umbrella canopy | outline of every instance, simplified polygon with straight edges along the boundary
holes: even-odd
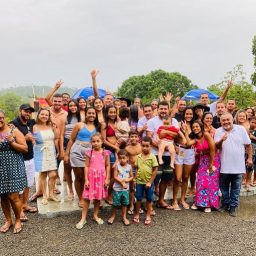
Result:
[[[82,96],[83,97],[86,99],[88,99],[89,96],[94,95],[93,88],[91,87],[83,87],[85,88],[78,89],[74,94],[72,97],[72,99],[77,99],[77,98]],[[106,91],[103,89],[98,89],[99,97],[103,98],[106,94]]]
[[[200,95],[203,94],[207,94],[209,97],[209,99],[215,101],[213,100],[218,100],[219,98],[219,96],[213,93],[208,90],[202,89],[192,89],[183,96],[182,99],[187,100],[198,100],[200,99]]]

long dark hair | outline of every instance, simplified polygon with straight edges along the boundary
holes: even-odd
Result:
[[[200,126],[202,134],[204,134],[204,126],[202,122],[197,120],[195,121],[194,121],[191,127],[196,123]],[[193,139],[198,139],[199,138],[198,135],[193,132],[193,129],[190,135],[190,138]]]
[[[94,122],[94,125],[97,131],[101,130],[100,129],[100,124],[98,120],[97,113],[97,112],[94,107],[93,107],[90,106],[86,108],[85,112],[85,118],[87,114],[87,112],[92,109],[95,111],[96,115]],[[85,119],[85,124],[87,120],[86,121],[86,117]]]
[[[129,121],[130,125],[132,121],[133,122],[138,123],[139,118],[138,117],[138,110],[139,110],[137,105],[134,104],[130,106],[130,119]]]
[[[109,122],[108,113],[110,108],[115,108],[116,112],[116,117],[114,121],[115,123],[117,120],[117,110],[115,106],[113,105],[107,105],[105,109],[104,116],[105,123],[106,125],[106,129],[108,126]]]
[[[72,118],[74,115],[77,119],[79,123],[81,121],[80,110],[79,106],[77,101],[73,99],[71,99],[68,103],[68,112],[67,119],[67,123],[70,124],[72,120]],[[76,105],[77,109],[77,110],[75,114],[71,112],[71,110],[69,108],[70,103],[74,103]]]

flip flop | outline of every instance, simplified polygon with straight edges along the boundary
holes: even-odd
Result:
[[[124,219],[122,221],[125,226],[129,226],[130,224],[131,223],[127,220],[126,222]]]
[[[13,233],[13,234],[17,234],[21,233],[21,232],[23,229],[23,225],[21,224],[22,225],[18,228],[14,228]]]
[[[173,206],[169,205],[170,204],[163,205],[157,204],[156,207],[159,208],[169,210],[173,210]]]
[[[128,214],[131,215],[135,214],[134,213],[134,210],[128,210]]]
[[[9,222],[7,226],[6,224],[8,223],[5,223],[0,229],[0,233],[4,233],[8,232],[13,225],[14,224],[9,224]]]
[[[39,210],[35,207],[33,206],[29,206],[24,209],[23,210],[24,212],[35,213]]]
[[[181,209],[179,205],[178,204],[174,206],[172,206],[173,208],[173,210],[178,211],[182,210]]]
[[[134,216],[133,221],[135,224],[139,224],[140,220],[139,221],[139,217],[135,217]]]
[[[107,222],[109,225],[112,225],[114,221],[114,217],[113,219],[109,218]]]
[[[150,225],[151,223],[151,219],[146,219],[144,223],[146,225]]]
[[[180,203],[183,209],[184,208],[186,210],[190,209],[190,208],[189,204],[180,202]]]
[[[27,222],[28,221],[28,217],[24,214],[24,215],[20,217],[21,222]]]
[[[76,228],[79,229],[79,230],[83,228],[86,223],[87,225],[87,221],[85,220],[84,222],[80,222],[76,224]]]
[[[98,219],[92,219],[99,225],[105,224],[104,223],[104,221],[100,218],[96,218]]]

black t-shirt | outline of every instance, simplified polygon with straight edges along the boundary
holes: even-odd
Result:
[[[220,127],[221,127],[220,118],[216,116],[215,117],[214,115],[213,120],[212,126],[216,129]]]
[[[33,119],[28,120],[27,124],[23,124],[20,119],[18,116],[17,118],[9,122],[19,129],[19,131],[23,133],[24,136],[28,133],[30,132],[31,134],[33,131],[33,127],[35,123],[35,120]],[[33,157],[33,143],[30,141],[26,141],[28,148],[28,152],[23,154],[24,161],[31,160]]]
[[[183,118],[183,113],[176,113],[174,117],[178,122],[181,122]]]

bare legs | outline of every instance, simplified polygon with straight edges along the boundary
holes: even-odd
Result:
[[[68,196],[70,200],[73,200],[74,198],[74,194],[72,184],[72,168],[69,163],[67,164],[64,163],[64,176],[66,181],[68,185],[69,191],[69,196]]]
[[[21,231],[22,227],[20,219],[20,217],[22,205],[21,201],[19,197],[19,193],[17,192],[13,192],[15,193],[12,193],[1,195],[1,206],[6,219],[6,221],[4,225],[0,228],[0,232],[4,233],[8,231],[9,229],[13,224],[12,218],[11,215],[11,206],[13,210],[15,217],[14,233],[18,233]]]
[[[79,200],[79,206],[82,207],[83,207],[84,201],[82,198],[82,195],[84,187],[84,168],[80,167],[74,167],[75,182],[74,181],[75,185],[76,193],[77,193]]]
[[[164,163],[162,157],[165,150],[167,147],[167,149],[170,154],[170,166],[173,170],[174,169],[174,165],[175,157],[176,153],[174,145],[169,143],[165,143],[165,142],[161,140],[158,146],[158,153],[159,165],[163,165]]]

